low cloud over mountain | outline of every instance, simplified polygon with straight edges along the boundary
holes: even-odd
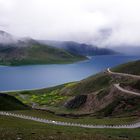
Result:
[[[17,39],[15,37],[8,33],[0,30],[0,44],[10,44],[18,42],[17,41]]]
[[[65,41],[69,41],[67,40],[76,41],[82,43],[89,43],[98,44],[98,46],[113,46],[120,45],[124,44],[134,46],[140,44],[140,38],[139,40],[140,32],[139,27],[140,23],[140,19],[139,15],[140,11],[140,1],[138,0],[86,0],[27,0],[29,1],[21,0],[0,0],[0,26],[1,30],[5,30],[17,36],[30,36],[37,39],[43,39]]]

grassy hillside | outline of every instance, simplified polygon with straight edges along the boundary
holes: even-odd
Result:
[[[3,65],[21,65],[38,64],[48,64],[65,63],[70,63],[86,59],[86,57],[78,55],[76,55],[66,52],[65,50],[52,47],[51,47],[47,45],[43,45],[39,43],[38,42],[33,40],[25,41],[26,42],[19,42],[16,44],[4,45],[0,44],[0,64]]]
[[[20,110],[29,109],[29,107],[28,107],[14,97],[9,95],[0,93],[0,110]]]
[[[112,69],[113,71],[118,72],[127,73],[131,74],[140,75],[140,60],[137,61],[131,62],[130,62],[120,65],[119,66]]]

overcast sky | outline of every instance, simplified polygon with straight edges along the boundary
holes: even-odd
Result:
[[[0,30],[4,30],[9,32],[17,36],[28,36],[39,39],[56,40],[70,40],[89,43],[96,43],[102,46],[111,45],[128,44],[132,45],[133,44],[137,45],[140,44],[140,0],[0,0]]]

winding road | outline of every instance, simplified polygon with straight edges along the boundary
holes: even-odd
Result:
[[[140,93],[139,93],[132,91],[127,90],[122,88],[122,86],[121,88],[119,82],[118,84],[114,84],[115,87],[119,90],[125,93],[134,95],[139,96],[140,96]]]
[[[107,70],[107,72],[110,74],[122,76],[132,77],[133,78],[140,79],[140,76],[138,75],[136,75],[124,73],[112,72],[109,67]]]
[[[45,119],[34,117],[29,116],[25,115],[18,114],[7,112],[0,111],[0,115],[7,116],[16,117],[14,118],[19,118],[27,120],[30,120],[43,123],[48,124],[50,124],[62,126],[70,126],[74,127],[89,128],[107,128],[116,129],[120,129],[129,128],[127,129],[136,128],[140,128],[140,122],[137,122],[126,125],[93,125],[83,124],[73,123],[67,122],[57,121]]]
[[[119,83],[118,84],[114,84],[114,88],[115,87],[119,90],[125,93],[134,95],[139,96],[140,96],[140,93],[139,93],[132,91],[127,90],[121,87]],[[127,76],[135,78],[140,79],[140,76],[139,75],[135,75],[122,73],[112,72],[108,67],[107,72],[110,74],[122,76]]]

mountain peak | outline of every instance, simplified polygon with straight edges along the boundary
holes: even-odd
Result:
[[[8,33],[4,31],[0,30],[0,44],[6,44],[15,43],[16,41],[15,37]]]

